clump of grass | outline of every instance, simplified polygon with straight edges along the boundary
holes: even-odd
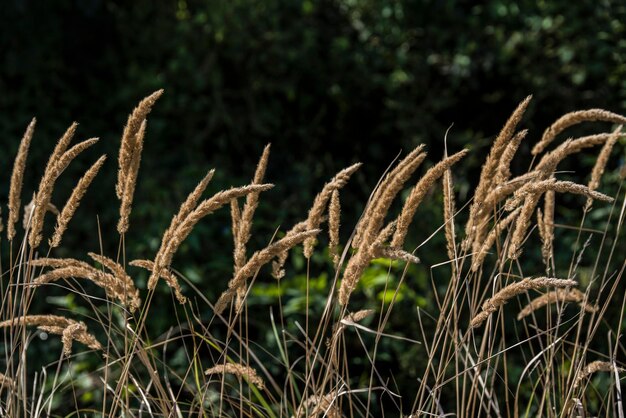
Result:
[[[304,220],[266,240],[269,244],[253,251],[250,247],[257,206],[274,185],[264,180],[271,161],[269,144],[263,150],[249,184],[236,185],[203,197],[215,171],[210,169],[186,198],[160,238],[159,248],[150,256],[127,254],[126,241],[136,187],[141,187],[139,169],[147,128],[147,117],[164,91],[160,90],[144,98],[129,116],[120,145],[115,191],[120,205],[116,227],[99,229],[101,240],[118,239],[119,255],[62,246],[62,239],[97,173],[103,169],[106,156],[100,157],[79,179],[57,218],[53,236],[43,242],[45,216],[52,208],[54,186],[67,166],[98,139],[86,140],[70,147],[78,126],[71,124],[51,153],[31,205],[21,208],[27,155],[34,134],[35,118],[28,126],[21,141],[10,180],[7,231],[10,247],[0,312],[4,373],[0,373],[0,407],[5,416],[35,416],[91,412],[104,416],[291,416],[295,417],[390,416],[525,416],[570,417],[571,413],[619,416],[624,349],[619,342],[626,298],[623,294],[623,260],[616,249],[625,217],[623,188],[610,197],[601,181],[622,135],[621,126],[612,131],[563,141],[549,150],[558,135],[576,124],[589,121],[625,123],[624,116],[598,109],[569,113],[550,126],[531,150],[537,161],[524,173],[513,173],[513,163],[533,134],[518,127],[531,103],[531,95],[518,105],[495,138],[473,192],[466,203],[456,198],[454,178],[469,150],[447,155],[418,177],[417,173],[428,157],[422,144],[411,151],[376,184],[358,221],[344,218],[344,193],[361,164],[354,164],[337,173],[318,193]],[[200,222],[222,207],[230,207],[233,252],[232,275],[218,298],[203,294],[175,268],[175,255]],[[258,283],[269,280],[264,267],[271,263],[271,274],[279,280],[287,275],[285,265],[289,252],[300,245],[307,264],[303,292],[278,281],[264,339],[253,340],[263,319],[250,297]],[[64,355],[41,372],[50,378],[42,381],[31,367],[32,346],[41,343],[26,331],[29,326],[60,336]],[[564,159],[602,144],[587,185],[564,177],[556,168]],[[53,309],[44,299],[52,285],[78,299],[76,314],[97,325],[89,332],[85,323],[65,316],[32,312],[34,306]],[[162,295],[154,291],[161,278],[174,294],[176,315],[161,336],[153,334],[152,314],[163,309]],[[442,197],[441,225],[414,232],[412,224],[426,198]],[[579,226],[561,224],[560,201],[562,193],[586,196]],[[75,340],[103,356],[93,356],[94,369],[77,371],[74,360],[91,354],[76,351]],[[585,226],[586,214],[600,215],[609,212],[604,232]],[[95,402],[76,396],[79,382],[92,382]],[[327,222],[328,262],[320,268],[322,229]],[[406,328],[395,328],[394,315],[399,306],[416,316],[400,321]],[[412,356],[411,366],[388,371],[389,360]],[[412,279],[416,270],[433,278],[429,290]],[[609,353],[595,345],[599,331],[608,334]],[[593,236],[601,236],[591,263],[586,259]],[[591,385],[582,385],[593,373],[611,371],[611,378],[594,377]],[[25,222],[21,243],[16,224],[23,210]],[[565,243],[555,238],[558,228],[573,235]],[[622,306],[622,315],[616,319],[607,314],[611,306]],[[432,237],[442,231],[445,247],[437,248]],[[415,300],[428,296],[433,303],[416,309]],[[567,268],[563,248],[576,247]],[[136,279],[140,269],[149,272],[146,285]],[[296,321],[286,313],[296,305],[301,309]],[[420,257],[442,261],[431,265],[420,264]],[[563,309],[567,303],[577,303],[578,313]],[[589,354],[611,360],[586,362]],[[352,230],[350,238],[342,242],[340,232]],[[383,351],[395,346],[408,355]],[[604,210],[593,213],[592,200]],[[317,269],[325,280],[313,280]],[[381,264],[389,270],[380,275]],[[546,291],[533,299],[531,293]],[[47,241],[47,253],[40,248]]]

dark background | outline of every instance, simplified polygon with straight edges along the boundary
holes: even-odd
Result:
[[[366,163],[342,194],[344,217],[342,234],[346,239],[377,179],[395,157],[425,142],[430,153],[426,167],[442,158],[444,132],[454,122],[447,142],[451,152],[470,147],[471,153],[460,165],[456,180],[461,204],[466,201],[491,141],[513,109],[528,93],[535,96],[521,126],[531,130],[513,170],[524,171],[529,163],[529,149],[553,120],[571,110],[599,107],[624,114],[626,103],[626,4],[621,1],[503,1],[347,0],[113,1],[109,0],[57,1],[4,0],[0,5],[0,164],[2,176],[0,203],[6,205],[11,166],[22,134],[33,115],[38,122],[28,162],[23,201],[35,188],[53,144],[74,119],[80,123],[77,139],[98,136],[102,141],[76,160],[59,181],[52,201],[61,207],[78,177],[102,152],[110,157],[79,209],[55,255],[82,258],[87,250],[98,250],[97,213],[106,254],[115,255],[119,239],[115,230],[118,206],[114,193],[117,152],[126,117],[141,98],[160,88],[166,89],[150,116],[126,250],[129,259],[153,257],[163,231],[183,199],[210,167],[218,170],[210,191],[249,182],[264,144],[273,143],[266,181],[277,183],[275,189],[262,195],[250,249],[264,245],[279,225],[285,229],[305,216],[317,191],[336,171],[359,160]],[[229,214],[223,211],[200,223],[173,263],[213,300],[227,283],[232,270]],[[417,232],[408,238],[411,245],[425,239],[442,220],[439,191],[424,206],[415,222]],[[590,151],[568,168],[580,170],[578,180],[585,183],[595,155]],[[425,266],[413,296],[429,308],[428,272]],[[445,250],[425,255],[426,267],[445,260]],[[623,147],[608,167],[612,174],[623,160]],[[156,328],[169,322],[165,311],[152,323]],[[288,266],[293,274],[303,271],[302,263],[293,262]],[[558,250],[570,256],[572,247],[563,244]],[[439,233],[432,244],[443,243]]]

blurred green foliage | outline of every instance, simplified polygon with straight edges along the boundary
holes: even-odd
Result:
[[[59,182],[53,200],[61,206],[78,177],[101,152],[110,158],[72,221],[57,256],[82,257],[82,250],[99,250],[99,226],[105,253],[117,254],[117,203],[114,196],[115,162],[121,134],[127,115],[142,97],[161,87],[166,91],[151,113],[126,249],[129,258],[152,258],[162,233],[179,204],[210,167],[218,170],[209,192],[249,181],[264,144],[273,143],[267,179],[278,186],[262,195],[249,252],[267,243],[277,227],[287,228],[305,216],[316,192],[336,171],[358,160],[366,163],[343,193],[343,235],[346,239],[378,177],[398,154],[426,142],[433,163],[443,154],[445,128],[455,123],[446,143],[451,150],[469,147],[474,151],[460,164],[457,179],[461,202],[465,202],[492,139],[517,103],[530,93],[535,96],[522,125],[532,131],[520,152],[524,156],[546,126],[563,113],[582,108],[600,107],[623,113],[626,108],[626,3],[619,1],[566,1],[338,0],[123,1],[99,0],[28,1],[6,0],[0,6],[0,133],[2,139],[0,203],[7,203],[9,172],[23,131],[33,116],[39,118],[25,181],[25,197],[35,188],[54,142],[74,119],[80,122],[78,138],[99,136],[102,141],[73,164]],[[230,220],[225,210],[200,223],[174,260],[175,267],[214,301],[232,274]],[[288,280],[277,286],[263,272],[250,298],[261,306],[293,292],[284,309],[296,312],[301,307],[306,265],[298,254],[288,264]],[[393,315],[393,322],[415,317],[415,307],[428,308],[432,301],[429,267],[416,268],[402,287],[397,307],[407,315]],[[416,221],[412,245],[426,239],[442,221],[438,194],[429,198]],[[389,266],[374,265],[362,280],[372,282],[357,296],[373,305],[390,299],[383,289]],[[320,310],[333,278],[317,270],[310,281]],[[444,251],[423,256],[426,267],[446,260]],[[592,157],[567,167],[586,174],[593,163]],[[165,311],[150,324],[162,332],[169,320]],[[407,368],[416,353],[402,352],[394,359]],[[73,298],[48,300],[64,308],[75,309]],[[417,323],[392,325],[415,337]],[[522,158],[514,170],[526,170],[528,161]],[[442,245],[443,237],[438,233],[429,245]],[[329,267],[324,257],[318,258],[315,265]],[[608,168],[614,179],[617,159]],[[144,274],[136,271],[139,283],[146,283]],[[563,254],[571,254],[572,248],[562,244]],[[562,216],[577,218],[566,209]]]

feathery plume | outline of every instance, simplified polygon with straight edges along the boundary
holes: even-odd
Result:
[[[79,205],[82,198],[106,159],[106,155],[103,155],[88,169],[76,185],[61,212],[57,217],[57,222],[53,236],[49,242],[50,248],[54,248],[60,245],[62,237],[70,221]]]
[[[222,374],[220,375],[229,374],[236,376],[241,379],[242,378],[246,379],[247,382],[253,384],[258,388],[262,390],[264,389],[264,382],[262,378],[258,376],[255,370],[251,367],[240,364],[231,363],[227,363],[214,366],[206,370],[205,371],[205,375]]]
[[[420,259],[416,256],[410,253],[399,248],[396,248],[384,246],[373,246],[371,253],[373,258],[388,258],[394,260],[399,260],[404,261],[410,263],[416,264],[420,263]]]
[[[315,197],[314,202],[309,212],[307,219],[307,229],[309,230],[318,229],[323,220],[323,215],[325,210],[334,190],[338,190],[344,187],[352,175],[359,169],[362,164],[361,163],[357,163],[342,170],[333,177],[330,182],[326,183],[319,194]],[[312,255],[314,246],[316,241],[315,238],[311,237],[304,242],[304,254],[306,258],[310,258]]]
[[[626,369],[620,367],[616,367],[613,363],[604,361],[596,360],[586,365],[578,374],[574,383],[574,388],[579,387],[583,380],[589,376],[595,373],[600,371],[611,372],[615,371],[620,372],[626,371]]]
[[[298,223],[287,232],[286,236],[294,235],[309,230],[319,228],[324,219],[323,215],[328,202],[332,195],[333,191],[342,189],[348,181],[354,172],[360,168],[361,163],[357,163],[340,171],[327,183],[315,198],[306,220]],[[272,276],[277,279],[283,278],[285,272],[283,267],[288,256],[288,252],[283,252],[277,255],[277,260],[272,263]],[[315,239],[313,237],[305,241],[304,248],[304,254],[308,259],[312,254],[315,243]]]
[[[182,294],[182,290],[178,281],[176,277],[172,272],[167,269],[162,269],[159,273],[159,277],[165,280],[169,287],[173,289],[175,293],[175,296],[180,304],[185,304],[187,300],[185,296]],[[154,262],[148,260],[144,260],[138,259],[139,260],[134,260],[129,263],[132,266],[143,268],[151,272],[154,272]]]
[[[120,216],[117,227],[118,233],[123,234],[127,232],[129,227],[129,219],[134,195],[141,158],[147,122],[144,120],[141,124],[139,129],[136,134],[132,158],[124,176],[124,182],[120,207]]]
[[[525,237],[526,232],[531,223],[532,215],[540,198],[540,193],[532,193],[527,196],[522,207],[519,215],[517,218],[511,241],[508,250],[508,257],[511,259],[517,259],[521,254],[521,247]]]
[[[622,125],[619,125],[604,145],[601,150],[596,161],[591,174],[591,178],[588,184],[588,188],[591,190],[595,190],[599,187],[601,178],[604,173],[607,164],[613,147],[619,138],[622,130]],[[588,198],[584,209],[587,210],[591,207],[592,199]]]
[[[474,252],[472,256],[472,271],[476,272],[482,264],[490,249],[495,244],[496,240],[500,235],[519,215],[522,208],[518,208],[507,215],[504,219],[496,223],[492,230],[491,230],[482,244],[479,250]]]
[[[552,191],[560,193],[569,193],[583,195],[589,198],[595,199],[607,202],[612,202],[613,198],[604,194],[595,191],[586,186],[569,181],[558,181],[554,178],[549,178],[551,179],[528,183],[520,188],[514,193],[513,197],[508,200],[505,205],[505,209],[509,211],[512,210],[520,204],[522,200],[533,194],[542,194],[548,191]]]
[[[425,145],[421,144],[412,151],[389,172],[376,188],[369,201],[362,216],[357,224],[352,242],[352,248],[358,248],[361,244],[362,238],[366,230],[373,221],[379,228],[383,223],[389,207],[404,185],[428,155],[424,151]]]
[[[199,183],[193,191],[187,197],[181,205],[177,214],[173,218],[170,226],[163,235],[161,243],[162,248],[166,247],[168,242],[170,242],[173,234],[182,221],[196,208],[201,197],[209,183],[212,179],[216,169],[211,169]]]
[[[526,136],[529,130],[523,130],[515,134],[506,147],[500,158],[495,177],[494,184],[499,185],[507,181],[511,177],[510,165],[522,141]]]
[[[246,263],[235,274],[229,283],[228,288],[220,297],[218,301],[215,305],[215,312],[221,314],[225,309],[237,288],[245,285],[247,279],[255,274],[262,266],[266,264],[279,254],[292,248],[307,239],[319,233],[320,229],[315,229],[295,234],[286,236],[262,250],[255,252]]]
[[[16,233],[15,224],[19,218],[21,202],[21,197],[23,181],[28,153],[36,124],[36,118],[33,118],[26,130],[20,143],[17,155],[15,159],[12,173],[9,194],[9,205],[8,203],[9,213],[7,223],[7,235],[9,240],[12,240]]]
[[[517,319],[520,320],[530,315],[535,311],[545,306],[559,302],[559,303],[572,302],[578,303],[584,311],[591,313],[596,312],[597,308],[585,302],[585,294],[575,288],[569,289],[559,289],[546,293],[534,299],[519,312]]]
[[[499,291],[492,297],[486,300],[482,306],[482,311],[473,318],[470,323],[470,328],[475,328],[481,325],[491,314],[495,312],[509,300],[531,289],[535,290],[547,287],[565,288],[578,285],[574,280],[543,277],[537,278],[525,278],[521,281],[510,284]]]
[[[600,121],[624,124],[626,123],[626,117],[601,109],[590,109],[586,110],[571,112],[564,115],[556,121],[549,127],[545,130],[541,140],[535,145],[531,151],[532,155],[538,155],[550,144],[559,133],[572,126],[587,121]]]
[[[95,284],[104,289],[108,297],[119,300],[122,304],[127,305],[130,311],[133,312],[140,307],[141,303],[139,292],[130,278],[123,272],[123,268],[111,260],[105,257],[90,253],[91,257],[102,264],[114,274],[109,274],[92,266],[85,262],[79,260],[68,258],[57,259],[51,258],[42,258],[30,261],[31,266],[36,267],[51,267],[53,269],[37,277],[32,283],[34,287],[64,279],[75,278],[90,280]]]
[[[330,241],[329,242],[329,252],[333,259],[335,267],[339,266],[339,239],[340,217],[340,210],[341,212],[338,190],[334,190],[331,197],[329,208],[329,221],[328,219]]]
[[[232,200],[246,195],[253,192],[260,192],[268,190],[274,186],[271,184],[261,184],[257,185],[248,185],[219,192],[202,202],[192,211],[184,219],[180,219],[179,223],[174,229],[171,235],[171,239],[159,252],[155,261],[160,262],[155,267],[159,269],[169,268],[173,256],[182,242],[185,240],[199,221]],[[156,283],[156,279],[149,281],[148,288],[152,289]]]
[[[119,153],[118,162],[118,178],[116,186],[116,192],[118,199],[122,199],[127,182],[127,177],[132,166],[132,161],[139,157],[136,155],[137,145],[137,135],[140,130],[143,123],[157,101],[165,91],[161,89],[153,93],[142,100],[129,116],[123,132]]]
[[[475,240],[475,231],[484,210],[484,204],[489,190],[493,188],[493,184],[499,167],[501,158],[510,143],[516,129],[527,108],[532,96],[527,96],[517,107],[513,112],[494,141],[489,154],[481,170],[479,181],[474,193],[473,202],[470,208],[469,218],[466,225],[466,237],[463,246],[467,249]]]
[[[272,262],[272,277],[278,280],[285,276],[285,272],[283,268],[286,261],[289,253],[285,251],[276,256],[276,260]],[[291,236],[303,232],[307,230],[307,221],[305,220],[298,223],[291,228],[284,236]]]
[[[170,225],[164,234],[162,240],[161,245],[154,260],[154,264],[150,278],[148,282],[148,289],[152,291],[155,287],[159,278],[168,276],[164,271],[168,271],[172,259],[178,248],[191,232],[196,224],[203,218],[234,199],[244,196],[252,192],[259,192],[267,190],[274,186],[271,184],[250,185],[231,189],[217,193],[210,198],[206,199],[199,204],[196,204],[198,198],[212,173],[210,172],[192,194],[193,196],[189,196],[181,207],[178,214],[174,216]],[[166,282],[171,286],[171,282]]]
[[[28,315],[10,319],[0,323],[0,328],[20,326],[37,326],[40,330],[51,333],[62,335],[63,347],[64,354],[68,355],[71,354],[71,346],[73,341],[77,341],[95,350],[100,350],[103,348],[93,335],[89,334],[85,324],[68,318],[54,315]]]
[[[467,154],[468,150],[463,150],[453,155],[446,158],[427,171],[412,190],[404,205],[400,214],[397,219],[396,227],[391,246],[399,248],[403,245],[405,238],[408,232],[408,228],[418,207],[425,196],[429,189],[444,173],[447,170],[461,159]],[[366,236],[369,234],[366,231]]]
[[[555,199],[555,190],[548,190],[544,196],[544,208],[543,215],[539,223],[541,226],[540,233],[542,241],[542,255],[545,265],[549,266],[549,261],[552,257],[553,247],[554,231]]]
[[[49,160],[43,176],[40,182],[38,190],[35,196],[35,205],[32,216],[29,237],[29,243],[32,248],[37,248],[42,240],[42,232],[45,214],[50,204],[52,194],[56,181],[61,174],[67,167],[71,161],[75,159],[78,155],[86,149],[95,144],[99,140],[96,138],[92,138],[77,144],[57,157],[58,144]],[[62,138],[59,144],[66,141]],[[63,145],[61,149],[67,146]]]
[[[456,211],[452,175],[451,170],[447,169],[443,175],[443,195],[444,217],[446,244],[447,251],[449,260],[456,260],[455,241],[455,235],[454,215]],[[452,262],[453,274],[454,275],[456,262]]]
[[[237,234],[234,238],[235,243],[234,247],[234,268],[236,273],[246,263],[246,246],[251,236],[251,231],[254,214],[258,205],[259,192],[253,192],[246,195],[246,201],[240,214],[238,214],[239,218],[236,226]],[[261,184],[263,180],[269,159],[270,143],[264,149],[256,168],[253,180],[251,184]],[[245,294],[245,286],[237,289],[238,305],[243,302],[243,298]],[[236,204],[238,213],[239,210],[237,200],[231,201],[231,215],[238,216],[233,211]]]

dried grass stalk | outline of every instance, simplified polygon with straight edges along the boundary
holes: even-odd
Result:
[[[133,161],[139,157],[137,154],[137,135],[141,128],[141,126],[157,100],[162,96],[163,92],[162,89],[153,93],[142,100],[129,116],[123,132],[119,153],[118,162],[118,178],[116,186],[116,192],[118,199],[122,199],[127,182],[127,177],[133,165]]]
[[[493,246],[500,235],[519,215],[521,211],[521,208],[517,208],[503,219],[495,224],[493,228],[489,233],[484,241],[482,242],[479,250],[474,252],[472,256],[472,271],[478,271],[489,251]]]
[[[376,230],[380,228],[391,204],[404,185],[428,155],[423,151],[426,146],[422,144],[418,146],[402,160],[398,164],[395,168],[388,173],[376,188],[369,201],[362,216],[357,225],[352,242],[352,247],[357,248],[360,246],[365,232],[371,225],[376,225],[370,230]]]
[[[103,348],[93,335],[89,334],[85,324],[68,318],[54,315],[29,315],[13,318],[6,321],[0,322],[0,328],[10,327],[11,328],[19,326],[37,326],[40,330],[51,333],[62,335],[63,347],[64,354],[71,355],[71,350],[72,342],[77,341],[95,350],[100,350]]]
[[[511,240],[508,250],[508,257],[511,259],[517,259],[521,254],[521,248],[527,231],[530,225],[533,213],[541,196],[540,193],[534,193],[528,195],[521,208],[520,214],[517,218],[514,231]]]
[[[196,208],[201,197],[209,183],[214,176],[215,170],[211,169],[207,173],[204,178],[200,181],[193,191],[187,197],[181,205],[177,214],[173,218],[169,227],[163,235],[161,243],[161,248],[166,247],[168,242],[171,241],[173,235],[176,229],[185,218]]]
[[[615,144],[621,135],[622,125],[619,125],[604,145],[601,150],[596,161],[591,174],[591,178],[588,184],[588,188],[591,190],[595,190],[599,187],[601,178],[604,173],[607,164],[612,150]],[[588,198],[585,206],[585,210],[588,210],[591,206],[593,199]]]
[[[332,195],[333,191],[342,189],[351,177],[360,167],[362,163],[357,163],[342,170],[333,177],[330,182],[326,183],[322,190],[315,198],[306,220],[298,223],[287,232],[286,236],[294,235],[312,229],[318,229],[324,220],[324,213],[328,202]],[[282,252],[276,256],[276,260],[272,264],[272,276],[277,279],[282,278],[285,273],[283,267],[288,256],[288,252]],[[311,256],[315,245],[315,237],[305,241],[304,250],[305,256]]]
[[[520,188],[514,193],[513,197],[508,200],[505,205],[505,209],[509,211],[519,206],[522,200],[533,194],[542,194],[549,191],[552,191],[560,193],[569,193],[582,195],[592,199],[595,199],[607,202],[612,202],[613,198],[604,194],[595,191],[586,186],[569,181],[558,181],[554,178],[550,178],[550,179],[528,183]]]
[[[495,312],[509,300],[531,289],[535,290],[547,287],[565,288],[578,285],[574,280],[543,277],[537,278],[525,278],[521,281],[510,284],[499,291],[492,297],[486,300],[482,306],[482,311],[473,318],[470,323],[470,328],[475,328],[481,325],[491,314]]]
[[[538,155],[550,144],[559,133],[572,126],[587,121],[602,121],[622,124],[626,124],[626,117],[601,109],[589,109],[587,110],[577,111],[565,114],[546,129],[540,141],[532,149],[532,155]]]
[[[545,306],[556,303],[574,302],[579,304],[584,311],[591,313],[596,312],[597,308],[585,302],[585,294],[575,288],[570,289],[558,289],[542,295],[534,299],[519,312],[517,319],[520,320],[530,315],[537,310]]]
[[[239,218],[236,227],[236,234],[234,237],[234,268],[235,272],[242,268],[246,261],[246,246],[251,236],[251,230],[255,211],[258,205],[259,191],[247,194],[245,203],[242,211],[238,214]],[[270,143],[264,149],[256,168],[253,180],[251,184],[261,184],[263,180],[269,159]],[[237,291],[238,306],[242,303],[245,296],[245,286],[241,286]],[[240,211],[236,199],[231,202],[231,216],[237,216],[236,212]],[[233,206],[237,206],[236,211]]]
[[[540,233],[542,241],[542,255],[545,265],[549,266],[549,261],[552,257],[553,250],[554,230],[555,202],[555,190],[548,190],[544,196],[544,210],[539,225],[541,225]]]
[[[456,211],[452,175],[451,170],[447,169],[443,175],[443,196],[444,218],[446,245],[449,260],[455,261],[456,257],[455,232],[454,215]],[[454,274],[456,262],[452,262],[453,270],[453,276]]]
[[[85,262],[69,258],[56,259],[52,258],[42,258],[30,261],[31,266],[36,267],[50,267],[54,269],[41,275],[34,280],[32,284],[38,286],[63,279],[78,278],[89,280],[105,290],[108,297],[119,300],[123,304],[127,306],[132,313],[139,308],[141,304],[141,300],[139,296],[139,292],[134,285],[131,278],[124,272],[123,268],[112,260],[96,254],[88,253],[92,258],[105,266],[112,274],[107,273],[92,266]]]
[[[485,200],[489,192],[494,186],[494,182],[500,165],[501,158],[507,149],[517,127],[527,108],[532,96],[528,96],[520,103],[511,115],[494,141],[489,154],[482,168],[478,184],[475,190],[472,204],[470,210],[468,221],[466,225],[466,238],[463,245],[467,249],[475,240],[476,225],[478,224],[484,210]]]
[[[463,150],[453,155],[446,158],[427,171],[412,190],[403,207],[401,212],[396,221],[396,227],[393,238],[391,242],[392,247],[401,248],[408,232],[408,228],[418,207],[421,203],[426,194],[430,188],[444,173],[447,170],[466,155],[469,150]]]
[[[103,155],[88,169],[76,185],[61,212],[57,217],[57,221],[53,237],[49,240],[50,249],[60,245],[62,237],[70,221],[79,205],[82,198],[106,159],[106,155]]]
[[[284,277],[285,273],[283,268],[286,261],[289,253],[286,251],[281,253],[276,256],[276,260],[272,262],[272,276],[278,280]],[[286,236],[294,235],[302,232],[306,231],[307,225],[307,220],[298,223],[291,228],[285,235]]]
[[[343,322],[346,321],[355,323],[359,322],[368,317],[374,314],[376,312],[372,309],[366,309],[364,310],[360,310],[356,312],[347,315],[339,322]]]
[[[17,155],[15,159],[11,179],[9,194],[9,204],[8,202],[9,213],[7,223],[7,235],[9,240],[13,239],[16,233],[15,224],[19,218],[21,203],[21,197],[24,174],[25,174],[26,162],[36,123],[36,118],[33,118],[25,132],[20,143]]]
[[[579,152],[585,149],[606,143],[613,135],[612,133],[602,133],[604,134],[599,134],[581,137],[576,139],[568,139],[552,151],[545,154],[540,161],[535,170],[542,172],[545,178],[551,176],[560,162],[568,156]]]
[[[334,190],[332,194],[329,209],[329,218],[328,222],[329,230],[329,252],[333,260],[334,266],[338,268],[340,255],[339,254],[339,239],[340,217],[340,210],[341,212],[339,197],[339,190]]]
[[[128,169],[126,171],[124,178],[124,186],[121,198],[120,211],[120,216],[117,227],[118,233],[123,234],[127,232],[129,227],[129,220],[137,179],[139,169],[141,161],[141,157],[146,128],[146,119],[141,124],[135,138],[133,153]]]
[[[371,253],[373,258],[386,258],[394,260],[399,260],[404,261],[410,263],[416,264],[420,263],[420,259],[416,256],[408,252],[398,248],[389,247],[385,246],[373,246]]]
[[[259,185],[249,185],[218,192],[210,198],[204,200],[184,218],[176,216],[173,221],[177,224],[170,224],[170,232],[166,232],[170,238],[168,241],[163,241],[160,249],[155,259],[155,267],[148,283],[148,287],[151,291],[156,285],[158,278],[161,274],[161,270],[168,270],[172,259],[181,244],[188,236],[199,221],[232,200],[246,195],[253,192],[260,192],[268,190],[274,186],[271,184],[261,184]]]
[[[514,137],[510,140],[500,158],[493,183],[496,185],[502,184],[509,180],[510,176],[511,176],[510,165],[522,141],[526,136],[529,130],[523,130],[512,136]]]
[[[45,214],[50,204],[52,194],[56,180],[67,167],[71,161],[75,159],[79,154],[97,142],[98,138],[92,138],[77,144],[57,157],[58,145],[49,160],[35,197],[35,206],[33,211],[29,236],[29,243],[32,248],[37,248],[41,242]],[[66,145],[66,141],[63,137],[59,143],[63,143],[62,150]]]
[[[246,264],[239,269],[229,283],[228,288],[220,297],[215,306],[215,312],[221,314],[228,304],[236,290],[245,285],[247,279],[253,276],[262,266],[266,264],[279,254],[288,250],[301,243],[305,240],[319,233],[320,229],[314,229],[291,235],[286,236],[262,250],[255,252],[246,263]]]
[[[359,169],[362,164],[361,163],[357,163],[342,170],[333,177],[330,182],[326,183],[320,192],[315,198],[312,206],[308,213],[306,230],[318,229],[323,221],[323,216],[333,192],[333,191],[342,189],[347,183],[352,175]],[[311,258],[316,241],[312,236],[311,238],[306,240],[304,244],[304,254],[306,258]]]
[[[217,365],[205,370],[205,375],[222,374],[220,375],[229,374],[236,376],[241,379],[244,378],[247,382],[252,384],[261,390],[265,389],[264,388],[264,382],[262,378],[258,376],[256,372],[253,368],[240,364],[229,363],[225,364]]]
[[[596,360],[586,365],[578,374],[574,383],[574,388],[579,387],[583,380],[595,373],[600,371],[611,372],[617,371],[618,372],[622,372],[626,371],[626,369],[620,367],[614,366],[614,363],[604,361]]]
[[[187,300],[185,296],[182,294],[182,290],[178,281],[176,277],[172,272],[167,269],[162,269],[159,273],[159,278],[164,279],[168,286],[174,290],[175,296],[180,304],[185,304]],[[129,263],[132,266],[143,268],[151,272],[154,272],[154,262],[148,260],[144,260],[138,259],[139,260],[134,260]]]

